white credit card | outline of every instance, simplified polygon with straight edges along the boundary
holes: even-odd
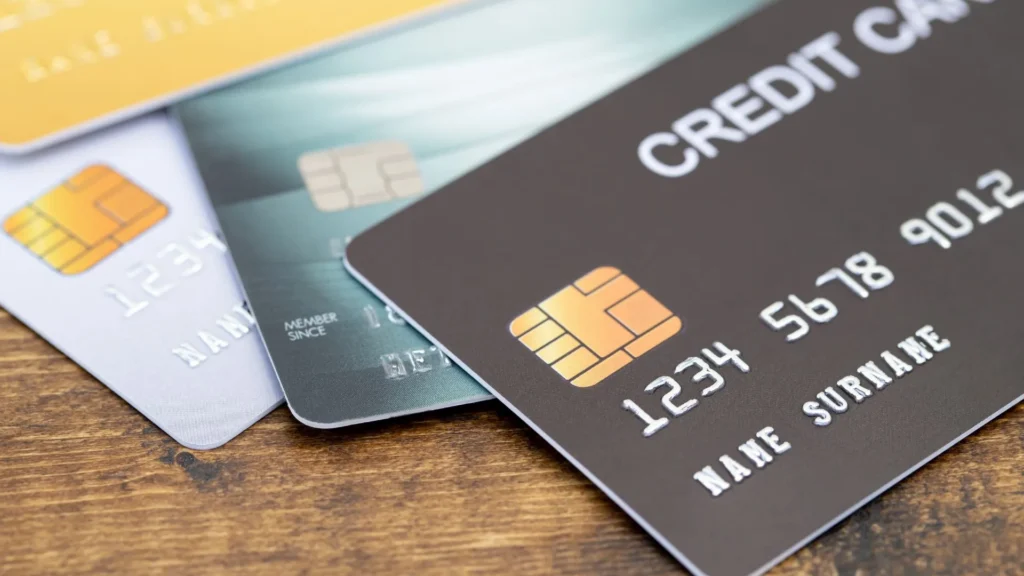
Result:
[[[213,449],[233,438],[281,403],[283,395],[234,275],[226,248],[215,234],[215,222],[206,205],[204,192],[183,139],[169,117],[158,113],[24,158],[0,158],[0,305],[69,356],[180,443],[192,449]]]

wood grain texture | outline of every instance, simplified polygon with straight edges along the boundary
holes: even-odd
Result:
[[[282,407],[222,449],[204,453],[183,449],[109,391],[11,317],[0,311],[0,574],[137,573],[329,574],[348,573],[438,574],[467,573],[562,574],[665,574],[682,572],[675,562],[585,479],[496,402],[340,431],[315,431],[297,424]],[[972,436],[775,569],[772,574],[1023,574],[1024,561],[1024,407],[1017,408]]]

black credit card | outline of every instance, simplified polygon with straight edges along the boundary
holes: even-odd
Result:
[[[785,0],[766,9],[596,103],[355,238],[346,251],[350,269],[555,446],[689,569],[700,574],[744,574],[764,571],[1021,399],[1024,392],[1024,149],[1022,3],[1007,1]]]

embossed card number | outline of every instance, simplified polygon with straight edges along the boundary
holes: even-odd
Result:
[[[145,294],[143,298],[131,296],[121,289],[111,284],[104,291],[124,308],[123,314],[125,318],[130,318],[148,307],[152,300],[158,299],[175,288],[183,280],[199,273],[204,267],[203,260],[194,252],[181,243],[173,242],[156,252],[154,262],[140,262],[127,270],[126,275],[129,279],[137,281],[136,291]],[[200,229],[196,234],[187,239],[188,246],[197,251],[212,249],[222,255],[227,253],[227,247],[214,234]]]

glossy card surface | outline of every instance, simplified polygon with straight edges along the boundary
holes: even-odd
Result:
[[[711,1],[643,0],[520,0],[483,5],[377,39],[183,104],[177,108],[293,413],[303,422],[317,427],[332,427],[488,398],[488,394],[345,272],[341,260],[347,239],[429,191],[445,184],[746,13],[759,3],[753,0]],[[407,247],[414,252],[432,249],[415,241]]]
[[[776,3],[365,232],[348,245],[347,262],[359,276],[546,438],[695,574],[736,575],[764,571],[1009,407],[1024,396],[1024,266],[1024,77],[1020,72],[1022,4],[1018,2],[907,2],[786,0]]]
[[[282,402],[282,395],[251,315],[233,276],[225,244],[219,240],[185,141],[164,114],[149,116],[34,155],[16,159],[0,159],[0,304],[150,419],[181,444],[193,449],[208,449],[224,444]]]
[[[217,84],[222,84],[379,29],[455,4],[458,0],[145,0],[6,0],[0,4],[0,84],[3,88],[3,102],[0,108],[0,152],[24,153],[159,107]]]

